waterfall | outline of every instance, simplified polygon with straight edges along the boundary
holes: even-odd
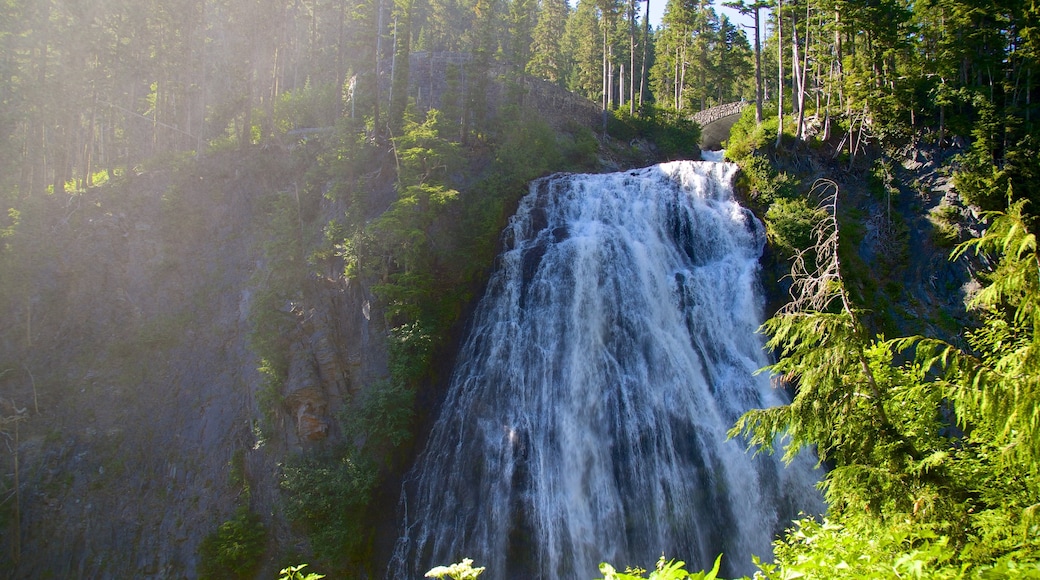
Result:
[[[477,312],[429,440],[406,482],[400,506],[401,530],[387,578],[420,578],[428,568],[472,557],[488,579],[590,579],[598,576],[598,563],[651,567],[661,555],[686,561],[692,568],[709,567],[720,552],[728,573],[751,573],[751,554],[769,559],[772,539],[801,511],[821,512],[811,461],[785,467],[777,457],[747,453],[741,440],[726,440],[726,432],[746,409],[784,404],[784,394],[771,387],[769,377],[754,372],[768,362],[757,329],[762,319],[762,298],[757,283],[758,259],[764,245],[764,226],[732,199],[733,163],[680,161],[633,171],[600,175],[557,175],[535,181],[503,235],[504,248]]]

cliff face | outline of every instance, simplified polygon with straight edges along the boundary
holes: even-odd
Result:
[[[386,359],[379,319],[365,291],[334,276],[312,280],[292,315],[300,322],[292,335],[293,368],[275,416],[276,428],[261,434],[257,424],[258,362],[248,346],[250,308],[256,289],[255,271],[262,266],[257,214],[264,194],[285,189],[298,171],[284,152],[270,151],[243,156],[230,154],[181,164],[180,169],[149,171],[71,197],[53,198],[22,224],[21,234],[35,247],[21,279],[3,281],[11,298],[0,322],[0,398],[5,401],[4,416],[21,418],[1,456],[5,530],[0,540],[2,577],[113,577],[174,578],[197,575],[199,541],[245,503],[267,521],[269,542],[291,542],[291,534],[279,515],[276,465],[289,450],[328,436],[342,394],[373,376],[386,376]],[[19,494],[14,494],[15,452],[18,459]]]

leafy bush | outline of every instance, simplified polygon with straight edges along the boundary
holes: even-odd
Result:
[[[813,208],[805,198],[780,198],[773,202],[766,214],[767,233],[769,241],[786,257],[790,258],[800,251],[812,245],[812,229],[821,221],[822,213],[818,208]]]
[[[763,120],[761,124],[755,124],[755,108],[752,106],[744,107],[741,116],[731,129],[729,137],[724,144],[727,158],[739,162],[758,151],[766,151],[775,139],[779,121],[776,114],[776,107],[773,103],[771,110],[767,107],[763,111]]]
[[[302,88],[280,94],[274,103],[274,126],[276,131],[283,133],[299,128],[323,128],[333,124],[340,111],[341,107],[339,91],[334,83],[317,86],[311,85],[308,81]]]
[[[629,568],[623,573],[617,572],[609,563],[602,563],[599,570],[604,576],[603,580],[640,580],[644,578],[651,580],[716,580],[720,566],[722,555],[718,555],[715,561],[713,567],[710,571],[688,572],[685,568],[685,563],[681,561],[665,561],[663,555],[659,560],[654,570],[650,572],[649,576],[644,576],[646,570]]]
[[[352,447],[345,446],[331,453],[294,458],[282,468],[281,488],[287,492],[285,508],[287,518],[307,529],[316,556],[341,570],[356,568],[366,561],[372,534],[366,513],[377,479],[377,471],[371,463],[360,458]]]
[[[613,111],[608,118],[607,127],[608,134],[617,139],[627,141],[637,138],[644,138],[656,144],[662,155],[667,159],[692,158],[699,154],[700,127],[681,112],[670,109],[648,106],[641,116],[633,116],[623,110]]]
[[[739,178],[743,185],[750,193],[753,202],[757,205],[765,206],[778,199],[795,197],[798,184],[798,179],[784,172],[778,172],[766,158],[757,154],[752,154],[737,161],[742,170]]]
[[[438,566],[428,571],[424,576],[428,578],[443,578],[446,576],[454,580],[472,580],[478,578],[485,569],[484,567],[472,568],[473,559],[466,558],[461,561],[450,566]]]
[[[299,564],[301,565],[290,566],[281,570],[280,575],[278,580],[319,580],[326,577],[325,576],[317,573],[309,572],[305,575],[303,569],[307,567],[307,564]]]
[[[557,138],[560,145],[561,151],[565,165],[577,170],[594,167],[599,149],[599,143],[593,131],[586,127],[575,124],[569,124]]]
[[[393,449],[397,448],[410,440],[412,433],[412,424],[415,414],[414,406],[415,392],[400,382],[387,380],[370,385],[365,391],[358,407],[349,411],[345,417],[345,428],[351,437],[364,441],[363,451],[375,460],[388,457]]]
[[[926,578],[938,579],[963,577],[961,569],[950,564],[954,554],[947,538],[937,535],[930,527],[905,521],[894,521],[887,525],[870,525],[861,529],[850,529],[828,520],[818,522],[810,517],[795,522],[796,526],[788,531],[785,537],[774,544],[774,556],[776,564],[762,566],[768,575],[787,578],[823,579],[898,578]]]
[[[208,579],[247,578],[251,577],[258,567],[263,553],[267,534],[260,517],[244,507],[240,507],[233,518],[221,524],[218,529],[205,537],[200,544],[199,552],[200,556],[199,577],[204,580]]]
[[[420,321],[397,327],[391,330],[389,346],[389,364],[392,375],[399,384],[406,385],[413,385],[426,376],[432,361],[433,337]]]

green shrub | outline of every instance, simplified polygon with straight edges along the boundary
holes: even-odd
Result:
[[[299,564],[301,565],[290,566],[281,570],[280,575],[278,580],[319,580],[326,577],[323,575],[311,572],[304,575],[303,569],[307,567],[307,564]]]
[[[525,182],[547,174],[561,166],[563,154],[556,132],[544,121],[524,115],[520,108],[510,107],[505,109],[501,115],[500,128],[495,157],[496,173],[502,174],[506,181],[520,181]]]
[[[275,101],[273,122],[275,130],[281,133],[300,128],[322,128],[332,125],[340,112],[340,98],[339,91],[335,84],[327,84],[319,86],[313,86],[309,82],[301,88],[280,94]]]
[[[938,247],[951,249],[960,241],[962,230],[961,221],[962,217],[959,211],[955,206],[947,204],[941,204],[929,213],[928,218],[933,227],[932,238],[934,242]]]
[[[763,120],[761,124],[755,124],[755,108],[751,106],[745,107],[740,118],[732,127],[729,138],[724,143],[727,158],[739,163],[745,158],[756,152],[767,150],[775,140],[779,121],[777,119],[775,103],[770,110],[767,106],[763,111]]]
[[[575,124],[568,124],[558,137],[565,166],[573,170],[578,170],[594,167],[596,162],[599,149],[599,143],[594,132],[589,128]]]
[[[644,578],[648,580],[715,580],[718,576],[722,555],[718,555],[714,563],[713,568],[709,571],[688,572],[685,568],[685,562],[672,560],[667,562],[662,555],[654,570],[650,572],[648,577],[645,570],[628,568],[624,573],[617,572],[610,564],[604,563],[600,564],[600,571],[604,576],[603,580],[640,580]]]
[[[204,580],[209,579],[250,578],[258,567],[263,554],[267,534],[260,517],[244,507],[240,507],[233,518],[221,524],[218,529],[208,535],[202,540],[199,550],[200,559],[199,570],[199,577]]]
[[[618,140],[627,141],[637,138],[644,138],[655,143],[662,156],[668,159],[691,158],[699,155],[700,127],[681,112],[670,109],[650,106],[645,108],[642,115],[634,116],[623,110],[614,111],[608,116],[607,133]]]
[[[771,205],[766,214],[767,235],[771,243],[786,257],[792,257],[799,251],[812,245],[812,230],[820,221],[825,214],[820,209],[812,207],[805,198],[794,198],[790,199],[780,198]]]
[[[371,463],[360,458],[352,447],[346,446],[325,454],[295,457],[282,467],[281,488],[286,491],[285,512],[289,519],[307,531],[316,556],[339,570],[346,570],[359,567],[367,559],[372,538],[372,529],[367,520],[367,510],[377,479],[377,470]]]
[[[446,576],[453,580],[472,580],[477,578],[486,569],[483,567],[472,568],[473,561],[468,558],[464,558],[461,562],[453,564],[450,566],[438,566],[428,571],[424,576],[430,578],[443,578]]]
[[[954,555],[946,538],[938,535],[927,526],[895,521],[887,525],[876,524],[867,529],[853,529],[825,520],[821,523],[809,517],[795,522],[796,526],[788,531],[785,537],[774,544],[775,565],[765,567],[767,572],[783,572],[776,577],[813,579],[906,578],[962,578],[959,568],[948,567]]]
[[[357,408],[350,410],[345,417],[345,428],[352,437],[364,440],[364,451],[374,458],[387,458],[392,450],[409,441],[412,435],[412,424],[415,415],[414,402],[416,392],[398,381],[387,380],[370,385],[365,391]]]
[[[751,154],[738,161],[742,171],[740,179],[744,188],[749,191],[753,202],[759,205],[767,205],[778,199],[795,197],[798,179],[784,172],[778,172],[766,157],[756,154]]]

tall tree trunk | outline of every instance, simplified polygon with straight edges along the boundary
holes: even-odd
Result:
[[[84,143],[82,172],[83,188],[85,189],[93,185],[92,181],[93,167],[94,160],[93,156],[95,137],[94,138],[97,116],[98,95],[95,89],[92,96],[90,116],[85,138]]]
[[[677,111],[679,107],[679,71],[681,59],[679,48],[677,46],[676,51],[676,55],[673,68],[673,106]]]
[[[754,41],[755,57],[756,97],[756,125],[761,124],[763,119],[763,86],[761,66],[760,26],[760,5],[756,4],[753,9],[754,21],[754,31],[755,37]]]
[[[625,102],[625,67],[624,63],[619,65],[619,78],[618,101],[619,105],[623,106]]]
[[[676,109],[681,111],[684,103],[685,76],[687,68],[687,40],[684,36],[682,47],[679,71],[679,77],[677,81],[678,88],[677,95]]]
[[[642,52],[641,73],[640,85],[639,102],[640,109],[642,109],[644,96],[646,87],[647,73],[647,55],[650,25],[649,16],[650,0],[646,0],[646,5],[645,22]]]
[[[782,141],[783,127],[783,114],[784,72],[783,55],[782,18],[782,0],[778,0],[776,16],[777,22],[777,29],[776,31],[778,40],[777,44],[778,48],[777,54],[778,58],[778,82],[777,91],[778,113],[778,126],[775,146],[779,147]]]
[[[806,29],[804,38],[805,42],[801,64],[795,61],[794,66],[801,69],[799,76],[797,108],[798,108],[797,127],[797,138],[804,141],[805,139],[805,113],[804,109],[806,92],[806,86],[808,82],[808,58],[810,39],[810,26],[811,22],[810,13],[810,3],[806,1]],[[795,37],[796,57],[797,55],[797,32]]]
[[[609,106],[609,98],[608,94],[609,90],[609,70],[608,65],[607,32],[606,19],[604,14],[603,23],[602,78],[602,111],[607,111]]]
[[[801,59],[800,55],[799,36],[797,28],[798,23],[796,13],[792,11],[791,24],[792,30],[791,51],[792,57],[791,61],[792,83],[792,102],[793,112],[798,113],[799,101],[799,96],[802,92],[803,82],[800,66]]]
[[[635,100],[634,96],[635,86],[635,65],[636,61],[635,56],[636,20],[637,9],[636,4],[637,0],[630,0],[629,21],[630,19],[630,56],[629,79],[629,114],[634,116],[635,112]]]
[[[381,136],[380,119],[380,102],[381,98],[380,83],[380,63],[382,43],[383,13],[383,0],[376,0],[375,4],[377,13],[376,17],[375,40],[374,67],[375,74],[373,79],[374,89],[374,112],[373,137],[378,142]],[[466,125],[467,116],[464,109],[463,116],[463,133],[464,137],[469,134]]]

